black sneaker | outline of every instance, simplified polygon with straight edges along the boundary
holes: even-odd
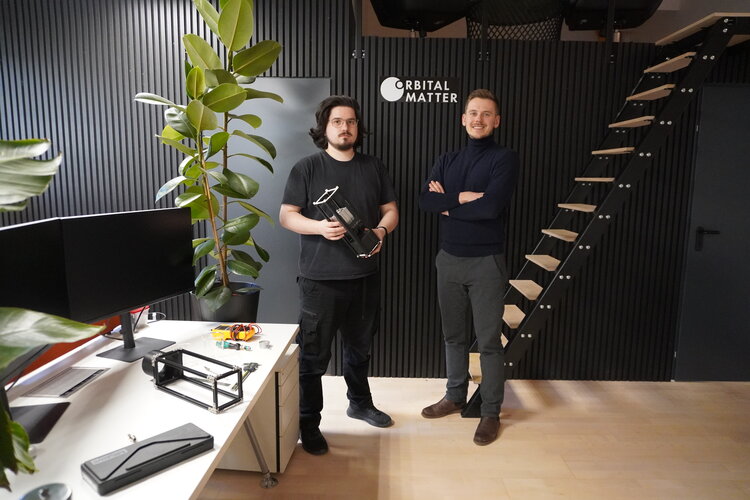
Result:
[[[389,427],[394,423],[390,416],[379,410],[373,406],[361,409],[355,407],[350,404],[347,410],[347,414],[349,417],[362,420],[376,427]]]
[[[326,440],[320,431],[316,426],[315,428],[305,429],[300,429],[300,435],[303,449],[307,452],[314,455],[321,455],[328,452],[328,446]]]

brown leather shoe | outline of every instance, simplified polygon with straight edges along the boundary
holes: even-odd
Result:
[[[466,403],[455,403],[443,397],[440,401],[423,409],[421,415],[425,418],[439,418],[451,414],[460,412],[466,405]]]
[[[500,425],[499,417],[481,417],[480,421],[477,427],[473,440],[475,444],[482,446],[490,444],[497,438]]]

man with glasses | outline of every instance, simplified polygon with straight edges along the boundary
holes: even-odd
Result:
[[[481,417],[473,439],[477,445],[486,445],[496,440],[499,430],[499,416],[504,394],[504,360],[501,333],[504,295],[507,277],[504,255],[507,212],[516,182],[519,168],[519,159],[516,153],[495,143],[493,133],[500,123],[498,99],[489,90],[479,88],[469,94],[461,121],[469,137],[467,146],[457,152],[446,153],[438,158],[420,192],[420,208],[426,211],[440,214],[440,249],[436,258],[438,296],[445,344],[447,377],[446,394],[440,401],[423,409],[422,417],[437,418],[459,412],[465,407],[468,388],[468,358],[473,328],[479,349],[482,380],[480,387]]]
[[[303,449],[312,454],[319,455],[328,452],[328,444],[319,429],[323,404],[322,381],[330,360],[332,344],[337,332],[341,333],[343,345],[343,369],[349,403],[347,415],[378,427],[387,427],[393,424],[392,418],[374,406],[367,378],[372,340],[378,328],[380,292],[377,254],[382,250],[385,237],[397,227],[399,216],[394,189],[385,167],[379,159],[355,151],[366,133],[357,101],[347,96],[332,96],[321,102],[315,116],[317,125],[309,131],[313,141],[322,151],[302,159],[291,170],[284,193],[279,218],[282,226],[300,235],[299,284],[301,305],[297,342],[300,348],[300,433]],[[381,241],[381,245],[365,258],[360,258],[342,241],[347,231],[339,222],[325,219],[322,212],[313,204],[324,192],[337,186],[362,221]]]

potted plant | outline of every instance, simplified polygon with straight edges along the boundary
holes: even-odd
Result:
[[[0,212],[17,211],[25,208],[28,198],[44,192],[57,172],[62,159],[62,153],[49,160],[35,160],[34,157],[44,154],[50,147],[49,141],[42,139],[28,139],[17,141],[0,141]],[[0,307],[0,372],[6,368],[12,361],[33,347],[60,342],[71,342],[93,336],[100,331],[102,327],[75,322],[68,319],[14,307]],[[36,471],[33,459],[29,453],[29,438],[22,426],[10,418],[4,395],[4,388],[0,387],[3,402],[0,406],[0,487],[10,490],[6,469],[16,473],[32,473]],[[2,286],[13,287],[14,283],[3,283]]]
[[[181,38],[188,58],[185,64],[185,93],[188,104],[178,104],[166,98],[150,93],[140,93],[135,96],[136,101],[166,107],[164,128],[157,137],[165,144],[178,150],[185,156],[178,166],[178,175],[165,183],[157,192],[157,201],[180,186],[185,188],[174,200],[178,207],[190,207],[194,222],[206,221],[208,235],[194,240],[194,263],[207,256],[211,259],[197,274],[195,295],[205,303],[209,311],[215,311],[226,304],[233,295],[257,292],[257,288],[229,282],[230,273],[245,277],[257,278],[262,264],[247,252],[248,247],[252,247],[260,260],[267,262],[270,256],[250,234],[261,218],[273,224],[273,218],[249,202],[258,192],[259,186],[255,179],[232,168],[240,161],[251,161],[273,172],[271,164],[265,158],[245,153],[230,153],[230,141],[243,141],[258,147],[272,159],[277,155],[272,143],[263,137],[240,130],[238,126],[260,127],[262,120],[257,115],[235,111],[250,99],[268,98],[283,102],[279,95],[254,89],[248,86],[275,62],[281,50],[281,45],[274,41],[263,41],[248,46],[253,33],[253,0],[222,0],[220,12],[207,0],[194,0],[194,4],[201,17],[219,41],[222,54],[217,53],[207,41],[194,34],[186,34]],[[229,218],[229,205],[240,207],[241,215]],[[210,318],[230,321],[234,318]]]

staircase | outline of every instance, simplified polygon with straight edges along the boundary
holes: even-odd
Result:
[[[559,209],[547,228],[541,229],[540,239],[516,277],[509,281],[510,286],[505,296],[503,339],[506,373],[510,375],[554,311],[566,289],[574,280],[592,251],[611,224],[672,131],[677,120],[686,109],[725,49],[750,39],[750,13],[715,13],[656,42],[661,48],[653,64],[645,69],[641,78],[609,127],[609,132],[597,149],[591,152],[591,159],[566,199],[557,205]],[[477,389],[462,414],[465,417],[478,417],[481,400]],[[471,353],[470,374],[477,384],[482,379],[478,369],[478,353]]]

